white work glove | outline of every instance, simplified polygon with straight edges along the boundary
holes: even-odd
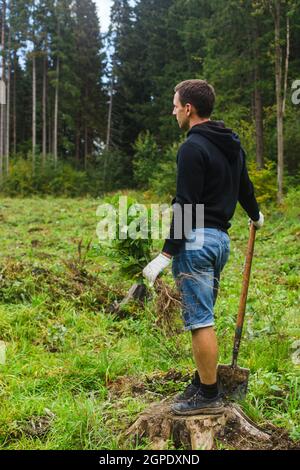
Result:
[[[157,277],[171,262],[171,258],[168,257],[161,253],[155,258],[144,268],[142,272],[144,277],[148,280],[151,286],[153,286],[155,281]]]
[[[259,219],[257,221],[253,221],[254,220],[249,219],[249,225],[252,221],[253,224],[256,228],[256,229],[260,229],[263,226],[264,222],[264,217],[262,213],[263,212],[259,212]]]

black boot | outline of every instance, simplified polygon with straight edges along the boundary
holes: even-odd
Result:
[[[208,398],[204,397],[200,388],[190,399],[184,401],[176,402],[171,405],[172,412],[178,415],[185,415],[208,414],[216,414],[221,413],[224,409],[224,404],[219,394],[213,398]]]
[[[199,375],[197,370],[196,370],[193,376],[192,382],[188,385],[184,391],[179,394],[175,396],[173,401],[176,403],[188,400],[192,397],[199,391],[200,387],[200,380]]]

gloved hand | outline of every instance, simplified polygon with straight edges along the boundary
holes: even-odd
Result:
[[[149,282],[152,287],[156,279],[160,272],[162,272],[171,262],[171,258],[170,258],[165,255],[161,253],[156,257],[143,269],[143,275]]]
[[[259,219],[257,221],[253,221],[254,220],[249,219],[249,225],[252,221],[253,224],[256,228],[256,229],[260,229],[263,226],[264,222],[264,217],[262,213],[263,212],[259,212]]]

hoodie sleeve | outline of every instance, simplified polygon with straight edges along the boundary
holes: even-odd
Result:
[[[241,150],[242,168],[240,182],[239,195],[238,200],[241,205],[248,215],[253,221],[257,221],[259,218],[259,207],[256,199],[254,193],[254,187],[252,181],[250,180],[246,164],[246,156],[244,150]]]
[[[177,174],[176,195],[171,204],[177,203],[181,206],[182,220],[182,235],[181,239],[175,238],[174,229],[174,213],[172,220],[169,238],[166,239],[162,251],[172,256],[177,254],[184,240],[184,204],[192,204],[192,209],[194,213],[196,202],[200,203],[199,198],[203,192],[204,176],[204,163],[203,156],[199,151],[199,147],[187,142],[186,142],[180,147],[177,158]]]

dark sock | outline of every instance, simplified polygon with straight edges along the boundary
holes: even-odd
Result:
[[[200,383],[200,378],[197,370],[196,370],[193,376],[192,382],[196,387],[200,387],[201,381]]]
[[[216,398],[218,395],[218,388],[217,381],[216,383],[208,385],[206,384],[200,383],[200,387],[201,393],[205,398],[210,399]]]

